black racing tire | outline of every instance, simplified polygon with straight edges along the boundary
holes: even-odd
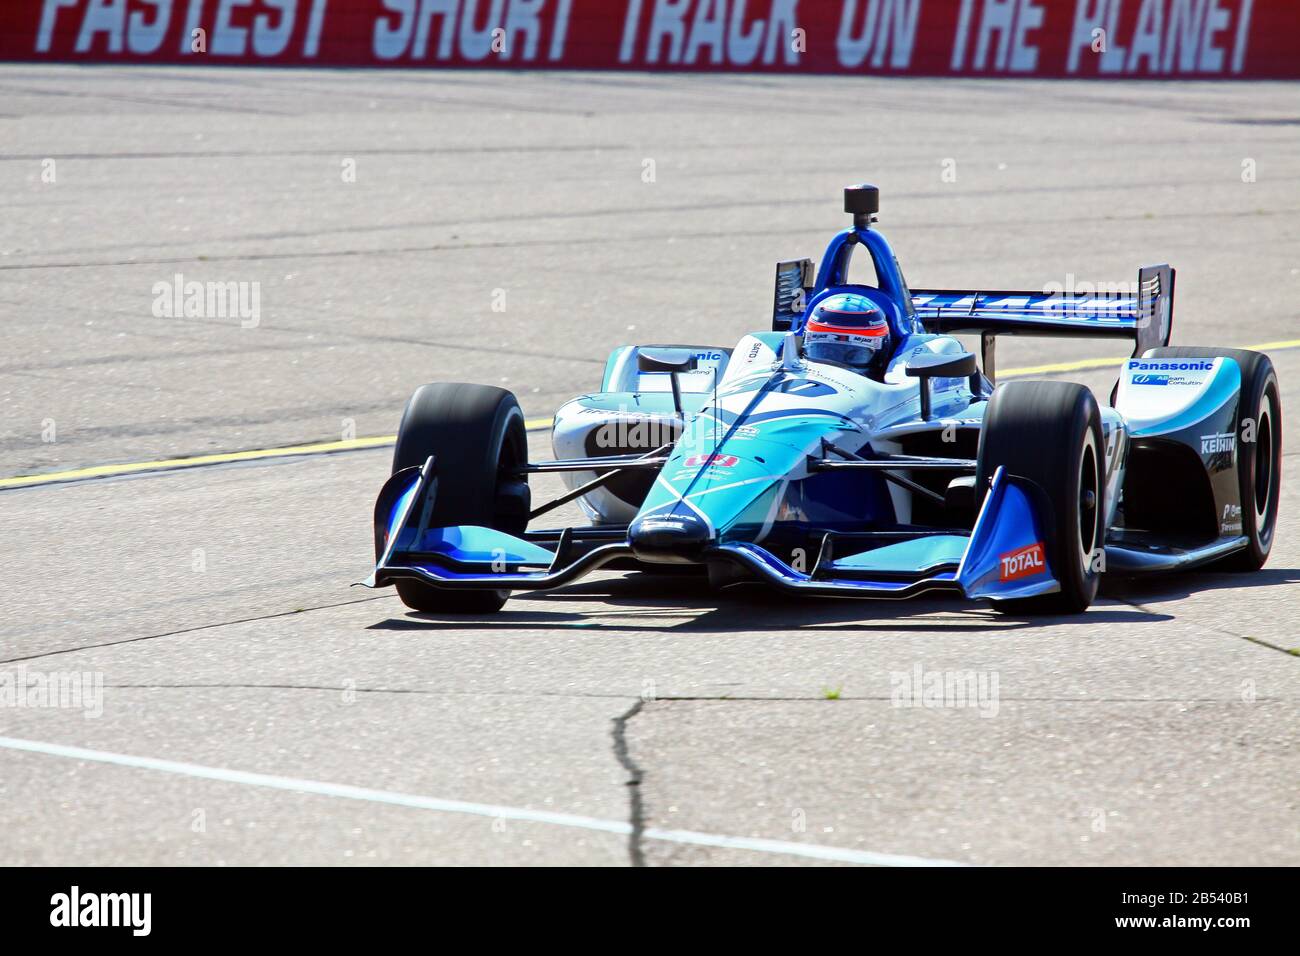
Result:
[[[1247,547],[1211,565],[1214,570],[1258,571],[1267,560],[1275,537],[1280,496],[1282,455],[1281,448],[1282,425],[1280,395],[1276,373],[1267,355],[1247,350],[1215,347],[1178,346],[1149,349],[1143,358],[1231,358],[1238,363],[1242,379],[1237,430],[1237,468],[1242,507],[1242,534],[1249,538]],[[1243,440],[1246,435],[1254,435],[1254,441]]]
[[[981,506],[997,467],[1004,466],[1008,473],[1034,481],[1046,494],[1051,508],[1050,518],[1054,532],[1045,543],[1049,565],[1058,572],[1060,592],[1031,598],[993,601],[996,610],[1014,614],[1077,614],[1087,609],[1097,594],[1102,562],[1096,559],[1103,546],[1105,505],[1104,448],[1100,411],[1092,393],[1083,386],[1068,382],[1035,381],[1006,383],[995,388],[984,417],[979,443],[976,486]]]
[[[515,473],[529,458],[524,418],[513,393],[493,386],[456,383],[434,383],[419,387],[408,402],[399,428],[391,471],[421,465],[433,454],[437,484],[429,526],[476,525],[518,534],[525,530],[532,501],[526,478]],[[413,610],[435,613],[492,613],[500,610],[509,596],[508,590],[449,590],[412,580],[399,580],[394,583],[402,602]]]

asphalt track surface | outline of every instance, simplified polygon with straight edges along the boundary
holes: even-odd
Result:
[[[1088,614],[1049,621],[1008,617],[956,601],[797,603],[755,591],[713,594],[688,578],[598,575],[556,593],[517,596],[496,617],[461,620],[408,613],[392,593],[348,588],[369,573],[371,502],[390,464],[387,446],[0,489],[0,674],[84,672],[103,679],[102,715],[79,708],[0,707],[0,862],[11,864],[732,864],[957,862],[975,864],[1298,864],[1300,500],[1293,477],[1300,386],[1300,336],[1300,128],[1294,84],[1113,83],[28,67],[0,66],[0,479],[309,444],[391,435],[409,391],[427,380],[468,380],[511,387],[532,419],[597,383],[607,350],[630,340],[728,345],[769,318],[773,262],[819,252],[841,223],[839,187],[863,179],[882,186],[882,222],[914,287],[1040,288],[1047,281],[1133,279],[1139,264],[1169,261],[1179,268],[1174,342],[1239,346],[1271,342],[1287,408],[1282,522],[1269,566],[1253,576],[1201,572],[1139,583],[1111,582]],[[154,283],[184,280],[260,282],[260,322],[154,315]],[[997,678],[983,707],[894,706],[896,677],[919,669]],[[1004,341],[998,364],[1010,369],[1120,357],[1116,343]],[[1115,370],[1096,367],[1065,373],[1107,394]],[[548,434],[537,430],[533,455],[549,456]]]

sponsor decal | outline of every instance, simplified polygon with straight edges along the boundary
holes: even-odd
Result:
[[[847,333],[834,333],[818,331],[809,331],[804,334],[807,346],[822,342],[854,345],[874,351],[881,349],[886,339],[883,335],[866,335]]]
[[[682,519],[661,517],[645,518],[639,523],[643,529],[664,528],[681,529],[687,527],[690,523]]]
[[[1218,434],[1204,435],[1200,436],[1201,450],[1202,455],[1206,455],[1222,453],[1230,453],[1235,450],[1235,435],[1231,433],[1216,433]]]
[[[1220,527],[1220,534],[1240,534],[1242,530],[1242,505],[1225,504]]]
[[[1131,360],[1126,364],[1130,370],[1152,372],[1197,371],[1210,371],[1213,367],[1213,360],[1204,360],[1173,361],[1151,360]]]
[[[999,579],[1004,582],[1012,581],[1036,575],[1045,572],[1046,568],[1044,547],[1042,542],[1036,542],[1023,548],[999,555],[1000,574]]]
[[[694,467],[707,466],[713,468],[730,468],[736,465],[739,460],[736,456],[713,454],[697,454],[687,458],[683,464],[687,467]]]
[[[1202,386],[1207,380],[1206,374],[1214,370],[1214,359],[1189,359],[1187,360],[1131,360],[1126,363],[1125,368],[1133,385]]]

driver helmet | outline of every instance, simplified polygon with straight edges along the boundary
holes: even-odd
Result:
[[[878,379],[882,377],[892,351],[890,330],[883,311],[869,299],[859,294],[837,293],[821,300],[811,312],[804,329],[804,354],[811,360],[833,362]]]

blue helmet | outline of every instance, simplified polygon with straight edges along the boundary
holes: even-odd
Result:
[[[810,314],[803,331],[805,357],[815,361],[827,361],[848,367],[862,374],[881,379],[893,350],[889,325],[881,308],[865,296],[851,293],[837,293],[820,300]]]

